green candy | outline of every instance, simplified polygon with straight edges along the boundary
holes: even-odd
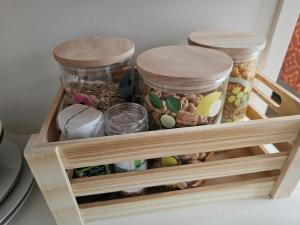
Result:
[[[248,99],[248,95],[246,93],[242,98],[242,102],[246,102]]]
[[[235,101],[236,97],[232,95],[228,97],[227,99],[228,103],[229,101],[230,103]]]
[[[241,102],[241,100],[240,99],[236,99],[234,102],[235,107],[236,106],[239,106]]]
[[[232,92],[235,96],[236,95],[241,91],[241,88],[239,87],[234,87],[236,88],[233,88]]]
[[[245,87],[244,90],[245,93],[249,93],[251,91],[251,87]]]
[[[154,94],[149,94],[149,97],[150,101],[154,108],[164,108],[164,106],[161,99],[156,95]]]
[[[166,99],[166,105],[168,109],[172,112],[176,113],[180,110],[181,106],[181,103],[179,99],[173,96],[167,96]]]
[[[166,128],[172,128],[174,127],[176,123],[175,119],[171,116],[167,115],[162,115],[164,116],[161,116],[160,120],[162,125]]]
[[[239,92],[237,95],[237,98],[240,99],[244,96],[244,93],[243,92]]]

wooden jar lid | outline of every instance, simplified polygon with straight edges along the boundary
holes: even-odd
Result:
[[[68,67],[83,68],[98,67],[111,65],[120,62],[124,61],[128,59],[133,56],[135,49],[133,42],[127,39],[119,37],[109,37],[93,36],[91,37],[86,37],[73,40],[63,43],[56,47],[53,52],[54,58],[62,65]]]
[[[254,33],[248,32],[239,31],[233,30],[219,29],[217,30],[206,30],[194,32],[189,35],[188,40],[189,44],[212,48],[220,50],[228,54],[233,58],[239,58],[246,55],[246,56],[254,53],[258,53],[263,50],[266,44],[266,40],[265,38]]]
[[[146,81],[166,85],[191,86],[210,86],[211,83],[215,83],[217,80],[228,77],[233,63],[231,58],[226,54],[216,50],[192,46],[183,46],[167,46],[151,49],[144,52],[137,57],[137,67],[139,72]]]

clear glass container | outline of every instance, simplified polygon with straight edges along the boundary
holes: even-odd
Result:
[[[202,91],[202,87],[192,86],[187,87],[181,86],[162,85],[152,83],[144,79],[144,88],[143,86],[144,94],[144,105],[148,112],[149,118],[149,126],[151,130],[176,128],[219,123],[221,120],[222,110],[224,102],[228,80],[227,76],[214,82],[214,84],[210,90]]]
[[[220,30],[206,30],[194,32],[189,35],[188,41],[190,45],[193,45],[210,48],[218,50],[228,54],[233,60],[233,67],[229,79],[225,103],[224,105],[222,121],[225,122],[234,122],[242,120],[246,114],[250,93],[252,89],[256,72],[257,64],[260,53],[264,48],[266,43],[265,38],[254,33],[248,32],[222,29]]]
[[[113,106],[106,111],[104,115],[105,131],[108,136],[112,135],[116,135],[128,133],[132,133],[146,131],[148,130],[148,122],[147,113],[146,109],[142,106],[138,104],[134,103],[122,103]]]
[[[110,108],[105,112],[104,117],[105,129],[108,136],[112,135],[116,135],[146,131],[148,130],[148,118],[146,109],[142,106],[138,104],[134,103],[122,103],[115,105]],[[138,171],[147,169],[147,160],[140,160],[136,159],[138,160],[126,161],[114,164],[114,168],[115,172]],[[124,190],[127,195],[132,195],[141,194],[144,190],[141,188],[134,188],[136,189]]]
[[[176,128],[219,123],[221,119],[223,105],[225,97],[229,74],[232,68],[232,59],[227,55],[219,51],[191,46],[165,46],[148,50],[137,57],[137,67],[139,72],[143,78],[144,85],[143,92],[144,105],[148,112],[149,118],[150,130]]]
[[[134,46],[131,41],[123,38],[115,37],[95,37],[82,38],[63,43],[54,49],[54,56],[60,67],[61,80],[66,92],[66,102],[69,104],[82,104],[94,107],[104,112],[110,107],[118,103],[131,101],[134,90],[134,77],[135,75],[133,57],[134,51]]]
[[[253,86],[259,54],[252,54],[252,57],[241,59],[234,59],[233,69],[230,75],[223,112],[222,121],[226,123],[227,122],[234,122],[242,120],[245,117],[249,100],[249,97]]]

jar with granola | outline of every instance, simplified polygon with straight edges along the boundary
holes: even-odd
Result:
[[[55,59],[60,64],[61,80],[66,92],[67,99],[66,100],[68,104],[82,104],[95,107],[104,113],[110,107],[120,102],[130,101],[132,97],[134,89],[134,74],[133,57],[135,49],[134,45],[130,40],[119,37],[109,37],[93,36],[73,40],[63,43],[56,47],[53,52]]]
[[[229,81],[227,91],[223,112],[223,122],[233,122],[242,120],[245,116],[248,104],[249,97],[253,84],[256,72],[257,62],[261,51],[264,49],[266,42],[265,38],[253,33],[247,32],[228,30],[209,30],[207,31],[198,31],[190,34],[188,40],[189,44],[204,47],[216,49],[224,52],[231,56],[234,62]]]
[[[227,55],[219,51],[191,46],[165,46],[148,50],[144,52],[137,57],[137,68],[143,79],[144,84],[143,93],[144,105],[148,112],[149,118],[149,126],[151,130],[160,129],[167,129],[179,127],[185,127],[218,123],[221,118],[223,102],[224,102],[229,74],[232,68],[232,59]]]

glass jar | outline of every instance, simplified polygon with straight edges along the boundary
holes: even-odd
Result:
[[[150,129],[152,130],[212,124],[218,123],[221,117],[228,79],[232,66],[232,61],[230,57],[223,53],[215,50],[190,46],[166,46],[148,50],[137,57],[137,68],[143,79],[144,83],[143,93],[144,105],[148,112]]]
[[[94,107],[104,112],[110,107],[115,104],[131,100],[134,89],[134,65],[133,67],[134,44],[128,39],[117,37],[103,37],[96,36],[92,37],[82,38],[66,42],[56,47],[53,53],[56,60],[60,66],[61,80],[66,92],[67,100],[67,104],[82,104]]]
[[[108,136],[112,135],[116,135],[128,133],[132,133],[146,131],[148,130],[148,118],[146,109],[142,106],[138,104],[134,103],[122,103],[115,105],[110,108],[105,112],[104,117],[105,131]],[[147,160],[133,160],[131,161],[126,161],[114,164],[114,168],[115,172],[137,171],[142,170],[147,170]],[[123,192],[129,195],[134,195],[142,193],[143,189],[141,188],[134,189],[126,190]]]
[[[224,107],[222,121],[225,122],[233,122],[242,120],[246,114],[250,93],[252,89],[254,81],[258,59],[261,51],[264,49],[266,42],[265,38],[253,33],[247,32],[227,30],[210,30],[208,31],[199,31],[190,34],[188,40],[189,44],[216,49],[224,52],[232,57],[234,64],[230,75]]]

